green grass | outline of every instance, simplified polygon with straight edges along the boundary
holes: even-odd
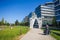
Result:
[[[60,30],[58,29],[56,29],[50,28],[50,35],[53,36],[56,40],[60,40]],[[43,32],[45,28],[42,28]]]
[[[56,37],[56,40],[60,40],[60,31],[54,30],[51,31],[51,37],[52,35],[55,39]]]
[[[30,29],[28,27],[22,26],[14,26],[13,29],[10,29],[10,27],[7,27],[2,30],[0,30],[0,40],[15,40],[15,38],[23,34],[28,33],[26,32]]]

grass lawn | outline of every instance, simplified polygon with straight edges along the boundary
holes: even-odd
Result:
[[[0,30],[0,40],[16,40],[16,36],[17,37],[23,34],[27,33],[27,32],[29,29],[29,27],[25,26],[13,26],[12,30],[11,28],[6,26],[3,30]]]
[[[56,30],[51,30],[51,35],[55,38],[57,39],[55,40],[60,40],[60,31]]]

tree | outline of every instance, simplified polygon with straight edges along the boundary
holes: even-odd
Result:
[[[11,24],[5,20],[4,26],[5,25],[9,26]]]
[[[56,17],[53,17],[53,18],[52,22],[53,26],[57,26]]]
[[[8,23],[5,25],[9,26],[11,24]]]
[[[29,22],[25,22],[25,26],[29,26]]]
[[[19,25],[19,21],[17,19],[15,22],[15,25]]]
[[[29,26],[29,22],[21,22],[20,25],[23,26]]]
[[[0,20],[0,24],[1,26],[1,22]]]
[[[4,25],[4,18],[2,18],[1,22],[0,20],[0,25]]]

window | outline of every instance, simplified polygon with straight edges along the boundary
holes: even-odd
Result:
[[[59,20],[60,20],[60,15],[56,16],[56,19]]]
[[[58,5],[59,4],[59,0],[57,0],[55,3],[55,5]]]
[[[60,5],[58,6],[56,6],[55,9],[56,10],[60,9]]]
[[[44,18],[53,18],[50,16],[44,16]]]
[[[56,13],[56,15],[60,14],[60,10],[57,10],[59,11],[56,11],[55,15]]]
[[[53,2],[56,2],[58,0],[53,0]]]

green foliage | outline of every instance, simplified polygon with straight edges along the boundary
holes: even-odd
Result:
[[[53,26],[57,26],[56,17],[53,17],[53,18],[52,22]]]
[[[9,26],[10,25],[6,20],[5,21],[3,17],[1,21],[0,20],[0,25],[5,25]]]
[[[54,30],[53,31],[52,29],[51,34],[55,39],[56,37],[56,40],[60,40],[60,31]],[[54,32],[55,32],[55,33],[54,34]],[[59,34],[59,35],[58,36],[58,34]]]
[[[21,23],[17,20],[16,19],[15,23],[11,24],[11,26],[16,26],[14,25],[19,26],[17,25],[25,26],[29,26],[29,22],[21,22]],[[3,17],[1,21],[0,20],[0,25],[5,25],[10,26],[10,22],[9,24],[6,20],[5,21]]]
[[[4,25],[4,18],[2,18],[1,22],[0,20],[0,25]]]
[[[19,21],[17,19],[15,22],[15,25],[19,25]]]
[[[2,25],[4,24],[4,19],[3,17],[1,21]]]
[[[54,37],[56,40],[60,40],[60,29],[55,29],[51,28],[50,31],[50,35]],[[45,30],[45,28],[42,28],[42,30]]]
[[[5,24],[8,26],[11,24],[7,23]]]
[[[25,26],[29,26],[29,22],[25,22],[25,24],[24,22]]]
[[[19,24],[22,26],[29,26],[29,22],[23,22]]]
[[[60,22],[58,22],[58,28],[60,28]]]
[[[0,30],[0,40],[16,40],[14,39],[22,34],[24,34],[30,29],[28,27],[22,26],[14,26],[11,30],[10,27],[5,28],[4,30]]]

